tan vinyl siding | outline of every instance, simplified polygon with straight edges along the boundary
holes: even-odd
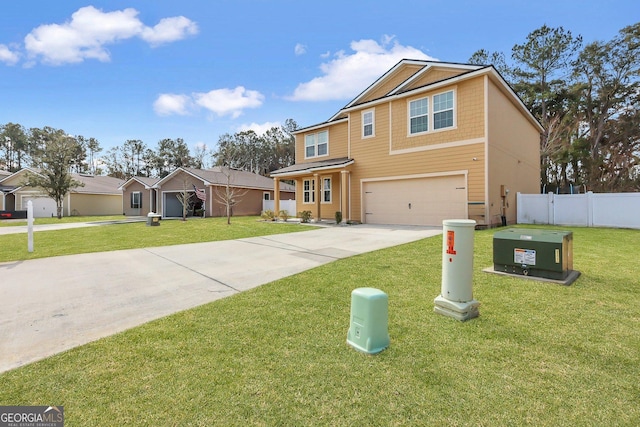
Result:
[[[351,175],[351,207],[352,219],[362,222],[361,213],[361,193],[360,182],[364,179],[387,177],[396,177],[431,174],[435,175],[445,173],[461,171],[467,171],[468,187],[468,201],[473,202],[484,202],[484,144],[480,143],[390,156],[388,152],[388,143],[379,142],[375,144],[370,144],[363,141],[356,149],[355,143],[352,148],[354,155],[357,160],[353,167]],[[480,220],[483,213],[483,206],[471,205],[469,209],[470,218]]]
[[[72,193],[70,197],[70,206],[66,205],[67,196],[65,199],[65,205],[64,214],[67,216],[77,216],[114,215],[122,215],[123,197],[121,194],[115,195],[80,194]]]
[[[333,125],[329,124],[326,126],[296,135],[296,164],[314,162],[328,159],[344,157],[348,157],[348,145],[347,141],[348,127],[348,122],[342,122]],[[318,156],[310,158],[305,158],[305,139],[306,135],[313,134],[324,131],[324,130],[328,130],[328,155],[324,156]]]
[[[416,65],[407,65],[398,70],[393,74],[387,77],[384,82],[380,82],[378,87],[377,87],[369,93],[363,98],[358,101],[359,104],[384,97],[390,92],[419,71],[424,68],[424,66]]]
[[[462,71],[458,70],[433,69],[427,71],[408,86],[403,88],[403,90],[409,90],[417,88],[436,82],[459,75]]]
[[[540,193],[539,131],[530,121],[525,118],[516,107],[500,90],[490,79],[488,83],[489,111],[489,143],[488,150],[489,160],[488,191],[489,203],[489,215],[492,224],[500,223],[502,201],[499,187],[504,184],[510,191],[507,197],[507,223],[516,223],[516,192],[535,194]]]
[[[484,89],[482,77],[441,88],[435,91],[426,92],[415,96],[394,101],[392,109],[393,135],[392,150],[403,150],[436,145],[456,141],[472,140],[484,137]],[[433,96],[453,89],[455,93],[454,128],[433,131],[432,115],[433,103]],[[408,113],[409,102],[429,96],[429,132],[409,136]]]
[[[122,201],[123,205],[122,206],[123,213],[128,216],[146,216],[150,211],[150,191],[145,189],[144,185],[136,181],[134,181],[127,185],[123,192]],[[131,194],[134,192],[141,192],[141,208],[131,208]]]

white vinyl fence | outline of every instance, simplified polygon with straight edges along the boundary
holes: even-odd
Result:
[[[640,228],[640,193],[595,193],[589,192],[585,194],[559,195],[553,193],[543,194],[517,194],[517,224],[542,224],[572,226],[629,228]]]
[[[296,207],[296,200],[280,200],[280,210],[286,210],[291,218],[297,216]],[[275,204],[275,200],[263,200],[263,207],[262,212],[269,210],[274,211]]]

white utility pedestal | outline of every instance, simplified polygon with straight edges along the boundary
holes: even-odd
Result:
[[[478,313],[479,302],[473,299],[472,289],[473,279],[474,234],[476,222],[472,220],[444,220],[443,225],[443,245],[441,294],[434,299],[435,306],[433,311],[462,321],[477,317]]]

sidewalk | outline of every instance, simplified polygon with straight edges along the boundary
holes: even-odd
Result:
[[[0,373],[167,315],[226,297],[336,260],[441,234],[441,228],[357,225],[345,227],[325,227],[309,231],[235,240],[65,256],[14,262],[0,263],[0,338]]]

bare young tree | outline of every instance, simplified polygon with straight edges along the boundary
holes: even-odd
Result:
[[[220,167],[220,173],[224,175],[225,185],[218,187],[216,187],[215,192],[216,199],[225,206],[225,208],[227,219],[227,224],[231,224],[230,220],[233,207],[241,202],[243,196],[247,194],[248,190],[243,190],[233,186],[234,181],[233,179],[235,170],[227,167]]]
[[[176,196],[182,206],[182,221],[186,221],[187,215],[192,206],[192,198],[191,200],[192,193],[189,189],[194,186],[185,178],[182,182],[182,189]]]

